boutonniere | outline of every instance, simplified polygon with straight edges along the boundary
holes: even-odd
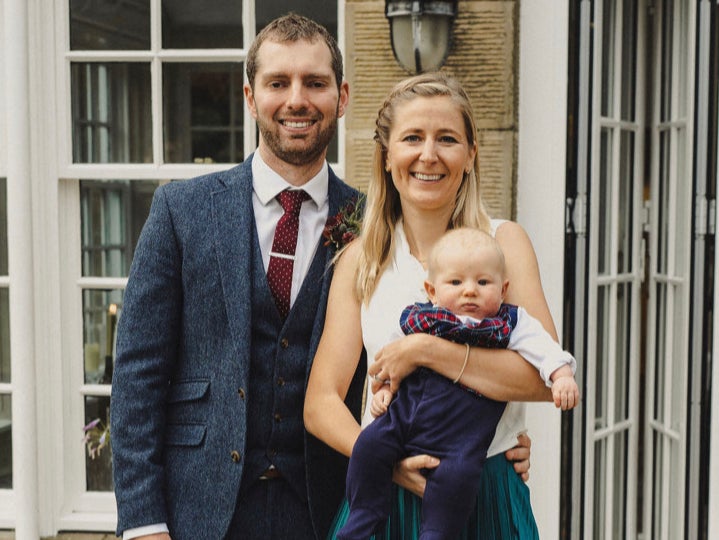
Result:
[[[328,218],[323,232],[324,242],[324,246],[333,246],[336,251],[342,248],[354,239],[359,236],[364,206],[364,195],[360,194],[357,198],[352,200],[339,210],[337,214]]]

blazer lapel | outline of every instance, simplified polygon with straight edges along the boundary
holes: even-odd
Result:
[[[216,254],[230,329],[233,337],[233,342],[238,348],[235,360],[243,371],[243,380],[249,375],[249,362],[244,359],[250,353],[247,344],[251,343],[252,248],[255,234],[252,192],[251,157],[240,165],[228,171],[224,189],[220,189],[212,193],[212,218],[214,223]]]

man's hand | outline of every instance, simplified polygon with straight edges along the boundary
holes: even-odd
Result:
[[[393,473],[393,481],[405,489],[420,497],[423,497],[426,485],[426,478],[420,471],[424,469],[432,469],[437,467],[440,462],[437,458],[427,455],[417,455],[406,458],[395,465]]]
[[[513,462],[514,470],[521,478],[525,482],[529,480],[531,438],[525,432],[521,432],[517,438],[518,444],[513,448],[506,451],[505,454],[506,459]]]

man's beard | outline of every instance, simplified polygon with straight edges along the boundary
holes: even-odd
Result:
[[[257,119],[258,128],[262,138],[272,153],[284,162],[297,166],[303,166],[314,162],[323,155],[337,130],[337,116],[335,116],[326,128],[322,129],[313,140],[308,140],[313,135],[304,135],[297,138],[307,142],[310,145],[299,148],[290,148],[289,145],[283,143],[277,129],[272,129],[275,127],[274,123],[266,123],[260,118]],[[318,122],[321,122],[323,118],[319,117]]]

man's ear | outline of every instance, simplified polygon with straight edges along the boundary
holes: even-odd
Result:
[[[427,294],[428,298],[432,303],[436,303],[435,300],[435,296],[436,290],[433,284],[425,279],[424,283],[424,287]]]
[[[256,120],[257,118],[256,105],[255,103],[253,91],[249,84],[244,84],[243,89],[246,102],[249,110],[252,116]]]
[[[338,119],[344,116],[346,112],[349,101],[349,85],[347,81],[343,81],[340,86],[339,90],[338,113]]]

